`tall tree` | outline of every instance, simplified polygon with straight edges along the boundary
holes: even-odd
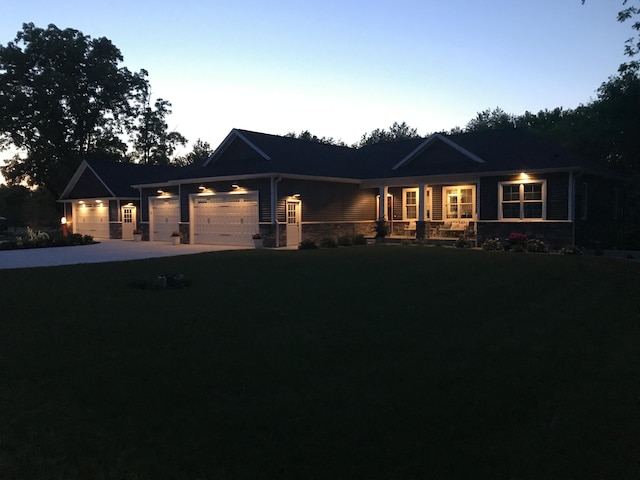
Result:
[[[337,140],[332,137],[319,137],[313,134],[308,130],[304,130],[298,134],[294,132],[288,132],[284,137],[296,138],[324,144],[342,146],[347,145],[341,140]]]
[[[477,113],[476,117],[469,122],[465,128],[465,132],[474,132],[487,130],[511,128],[515,128],[515,116],[507,113],[497,106],[494,110],[488,109]]]
[[[132,138],[134,149],[133,157],[143,164],[162,165],[169,165],[176,148],[180,145],[184,146],[187,142],[186,138],[177,131],[169,131],[166,119],[171,113],[171,103],[161,98],[157,99],[152,107],[150,103],[150,93],[147,89],[139,98],[137,104],[137,120],[132,129]]]
[[[28,23],[18,32],[14,41],[0,47],[0,149],[15,148],[19,152],[1,167],[2,174],[11,183],[25,182],[30,185],[45,187],[54,197],[58,196],[82,159],[100,152],[108,152],[109,156],[123,160],[127,147],[118,137],[125,132],[126,121],[132,114],[130,102],[148,87],[145,70],[135,74],[120,65],[123,59],[120,50],[104,37],[93,39],[77,30],[69,28],[62,30],[53,25],[43,29]]]
[[[202,161],[209,157],[213,152],[213,150],[208,142],[202,140],[198,138],[192,147],[192,151],[183,156],[178,157],[172,162],[177,166],[185,166],[193,164],[197,162]]]
[[[419,137],[417,129],[409,126],[404,122],[401,123],[395,122],[393,124],[388,130],[384,129],[376,129],[369,133],[363,134],[359,142],[353,146],[360,148],[365,146],[383,142],[394,142],[406,140]]]

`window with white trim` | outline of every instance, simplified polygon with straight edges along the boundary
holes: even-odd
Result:
[[[404,188],[403,191],[403,220],[418,220],[418,188]]]
[[[546,218],[546,181],[532,181],[528,182],[503,182],[499,184],[499,203],[500,201],[499,215],[500,219],[508,220],[510,219],[514,220],[535,219],[542,220]]]
[[[475,186],[456,186],[452,187],[443,187],[443,206],[444,210],[443,215],[445,219],[473,219],[475,210]]]

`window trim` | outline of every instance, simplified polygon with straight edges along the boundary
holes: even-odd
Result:
[[[454,220],[469,221],[476,221],[477,217],[477,194],[476,185],[472,184],[462,184],[458,185],[446,185],[442,186],[442,220],[446,222]],[[457,189],[460,197],[460,190],[465,189],[471,189],[471,196],[472,216],[467,218],[460,216],[461,209],[459,207],[457,217],[453,218],[447,216],[449,202],[447,200],[448,190]],[[458,206],[460,206],[461,202],[458,202]]]
[[[419,187],[414,187],[410,188],[402,188],[402,221],[417,221],[419,217],[419,210],[420,206],[419,201]],[[407,193],[415,191],[415,204],[407,204]],[[415,218],[408,217],[407,212],[407,206],[415,206],[415,212],[416,210]]]
[[[519,180],[498,182],[498,220],[505,222],[541,222],[547,220],[547,180],[543,179],[531,179],[529,180]],[[524,206],[526,202],[524,198],[524,184],[541,184],[541,194],[542,212],[541,217],[531,218],[524,217]],[[519,185],[519,198],[520,214],[519,218],[503,217],[503,205],[505,202],[503,197],[504,191],[503,187],[508,185]]]

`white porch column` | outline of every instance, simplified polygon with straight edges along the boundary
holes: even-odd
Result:
[[[387,204],[388,186],[380,186],[379,189],[379,203],[378,220],[387,221]]]
[[[418,187],[418,216],[417,220],[421,222],[425,221],[426,196],[426,186],[424,183],[420,183]]]

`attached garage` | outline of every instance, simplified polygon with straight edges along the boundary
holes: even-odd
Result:
[[[172,232],[177,231],[179,227],[180,214],[179,209],[179,201],[177,197],[160,197],[150,199],[150,241],[163,241],[170,242]]]
[[[192,197],[193,217],[193,233],[194,243],[201,244],[252,246],[252,235],[259,231],[258,192],[249,192],[247,193],[232,193],[203,196],[197,195]]]
[[[73,229],[74,233],[85,235],[89,235],[95,238],[109,238],[109,210],[107,204],[99,201],[95,201],[89,202],[82,201],[73,203]]]

